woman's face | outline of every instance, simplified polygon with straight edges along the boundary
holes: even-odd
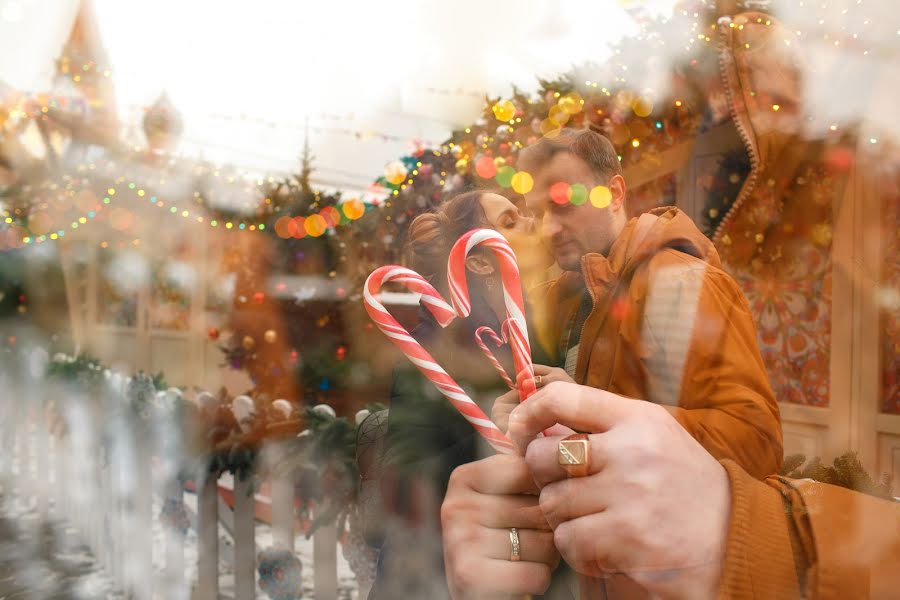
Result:
[[[522,279],[527,288],[543,280],[544,271],[554,262],[545,245],[541,243],[534,218],[526,215],[508,199],[496,193],[485,193],[479,200],[491,228],[497,231],[505,237],[516,255]]]
[[[498,194],[492,193],[486,193],[481,196],[480,201],[490,227],[507,237],[521,235],[529,235],[535,232],[535,223],[533,218],[525,216],[510,200]]]

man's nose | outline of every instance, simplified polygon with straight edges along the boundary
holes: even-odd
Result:
[[[558,234],[561,229],[557,221],[550,212],[546,212],[540,220],[540,229],[541,237],[547,240],[551,240],[554,236]]]

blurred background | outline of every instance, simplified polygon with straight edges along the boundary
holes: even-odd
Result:
[[[5,566],[6,584],[78,597],[131,593],[143,597],[263,597],[295,575],[294,591],[317,597],[365,597],[375,554],[359,536],[365,520],[357,462],[359,423],[387,403],[391,369],[402,357],[367,319],[361,299],[362,283],[374,268],[399,261],[409,221],[462,189],[500,185],[515,200],[525,189],[515,167],[519,149],[562,128],[593,125],[613,140],[625,170],[632,214],[662,205],[678,205],[708,234],[747,297],[783,420],[786,453],[829,462],[852,450],[867,473],[900,480],[900,126],[893,113],[900,88],[900,18],[889,0],[631,0],[495,3],[206,1],[0,0],[0,330],[2,334],[4,523],[70,523],[72,535],[7,529],[7,550],[25,538],[41,549],[51,538],[59,553]],[[418,297],[396,289],[381,299],[404,324],[414,323]],[[321,515],[317,550],[302,537]],[[112,518],[97,520],[83,513],[100,501]],[[248,506],[237,491],[250,480],[258,487]],[[288,475],[272,466],[298,455]],[[123,551],[129,532],[145,542]]]

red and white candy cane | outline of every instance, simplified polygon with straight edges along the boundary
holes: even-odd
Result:
[[[505,333],[511,347],[516,375],[516,388],[519,392],[522,402],[536,391],[530,345],[524,311],[524,300],[516,257],[507,240],[498,232],[488,229],[476,229],[464,234],[455,244],[451,250],[448,262],[448,279],[452,303],[458,316],[465,317],[471,313],[471,303],[469,299],[465,262],[466,258],[475,247],[482,246],[492,249],[498,261],[508,322],[504,324],[507,328]]]
[[[483,340],[482,335],[487,334],[494,342],[497,347],[503,346],[504,340],[489,327],[483,326],[477,329],[475,333],[475,341],[482,351],[490,361],[501,377],[510,389],[516,389],[516,387],[503,366],[496,357],[492,351]]]
[[[411,290],[421,294],[421,301],[442,327],[446,327],[455,317],[456,313],[431,284],[415,271],[396,265],[387,265],[379,268],[372,272],[366,281],[364,288],[365,307],[370,317],[379,328],[437,388],[463,416],[498,452],[506,454],[514,453],[514,445],[453,379],[386,309],[376,297],[384,283],[392,282],[402,283]]]

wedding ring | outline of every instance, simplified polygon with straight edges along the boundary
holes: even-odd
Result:
[[[560,441],[558,445],[558,464],[564,468],[570,477],[582,477],[588,475],[589,471],[590,454],[589,441],[588,435],[583,433],[577,433],[569,436]]]
[[[539,388],[542,386],[542,377],[541,375],[538,375],[534,376],[534,382],[536,387]]]
[[[519,536],[517,528],[514,527],[509,529],[509,536],[511,544],[511,548],[510,561],[515,562],[521,561],[520,547],[520,543]]]

